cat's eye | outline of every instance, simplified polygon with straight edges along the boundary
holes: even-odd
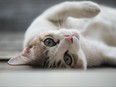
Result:
[[[67,65],[71,65],[72,63],[72,57],[67,53],[69,52],[65,52],[64,56],[64,60]]]
[[[53,39],[49,38],[48,38],[44,40],[44,44],[47,46],[51,47],[56,45],[56,44]]]

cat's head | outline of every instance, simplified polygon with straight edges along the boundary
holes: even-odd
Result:
[[[81,48],[80,41],[81,37],[78,31],[72,30],[60,29],[62,30],[56,31],[51,31],[44,33],[43,33],[38,36],[37,36],[30,42],[28,47],[24,49],[24,50],[20,55],[15,58],[10,59],[8,63],[12,65],[26,64],[40,66],[38,67],[45,68],[76,68],[85,69],[86,67],[86,61],[85,56]]]

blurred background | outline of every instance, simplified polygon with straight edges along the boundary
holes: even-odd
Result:
[[[0,59],[8,59],[13,56],[15,56],[21,51],[22,51],[23,40],[24,34],[25,31],[34,19],[44,11],[51,6],[61,2],[62,2],[67,0],[0,0]],[[116,7],[116,0],[91,0],[98,3],[99,4],[108,5],[106,6]],[[74,0],[77,1],[84,1],[82,0]],[[72,0],[68,0],[70,1]]]
[[[51,6],[58,3],[65,1],[67,0],[0,0],[0,32],[24,32],[28,27],[33,20],[34,19],[39,15],[45,10]],[[115,7],[116,7],[116,0],[91,0],[96,2],[97,2],[97,3],[110,6]],[[70,0],[68,0],[70,1],[72,1]],[[76,0],[78,1],[80,0],[78,0]],[[73,1],[75,0],[72,0]],[[84,0],[81,0],[82,1]]]

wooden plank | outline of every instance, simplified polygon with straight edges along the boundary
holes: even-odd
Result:
[[[5,59],[9,59],[17,56],[20,52],[21,51],[1,51],[0,54],[0,60]]]
[[[24,33],[20,33],[16,32],[17,33],[8,32],[4,32],[6,33],[0,33],[0,59],[8,59],[17,55],[22,51],[22,47],[23,43]]]

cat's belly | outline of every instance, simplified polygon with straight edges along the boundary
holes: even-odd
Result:
[[[89,25],[88,23],[88,27],[87,25],[85,30],[81,32],[84,37],[91,40],[101,41],[102,42],[112,46],[116,46],[116,38],[115,40],[116,36],[116,27],[114,23],[112,23],[108,20],[103,19],[99,19],[97,20],[93,20]]]
[[[65,24],[69,29],[72,28],[79,30],[84,37],[90,40],[94,40],[102,42],[112,46],[116,46],[116,20],[115,18],[116,14],[116,10],[114,9],[102,6],[101,9],[101,13],[95,17],[91,19],[83,19],[69,18],[67,19]]]

